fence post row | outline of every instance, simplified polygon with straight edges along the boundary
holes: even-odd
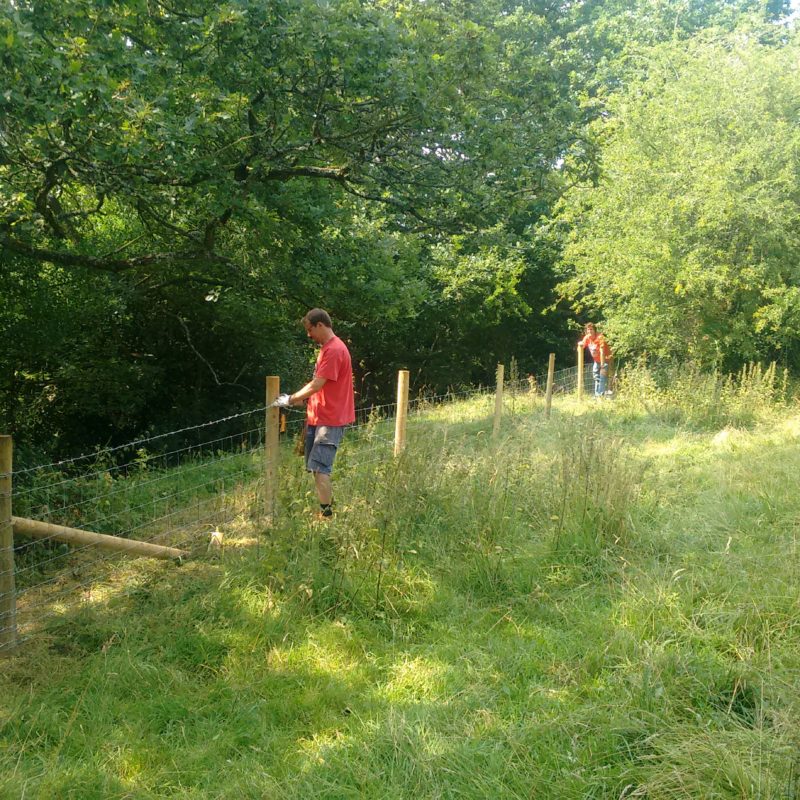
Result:
[[[551,414],[551,409],[553,389],[554,379],[555,353],[549,354],[545,404],[546,402],[546,417],[549,418]]]
[[[117,541],[117,537],[108,536],[20,519],[16,520],[12,515],[13,440],[11,436],[0,435],[0,657],[12,653],[17,647],[17,624],[13,537],[15,524],[28,536],[35,538],[54,538],[60,541],[74,542],[76,536],[84,537],[80,542],[126,550],[132,554],[176,558],[187,554],[177,549],[158,547],[159,553],[144,551],[149,546],[154,552],[157,547],[130,540]],[[271,406],[280,393],[280,376],[267,376],[266,381],[266,402],[264,460],[264,508],[267,519],[274,522],[277,508],[277,486],[279,459],[280,409]],[[409,370],[398,370],[398,377],[394,455],[398,456],[405,447],[408,410]],[[493,437],[499,434],[502,414],[504,381],[504,364],[497,364]],[[546,413],[550,416],[554,374],[555,355],[550,353],[547,378]],[[578,348],[578,397],[583,395],[583,349]]]
[[[13,443],[11,436],[0,435],[0,656],[12,653],[16,648],[17,642],[13,531],[12,516],[12,489]]]
[[[272,403],[280,395],[280,376],[267,376],[266,381],[266,401],[264,471],[264,507],[266,519],[274,522],[276,509],[280,422],[280,410],[276,407],[272,407]]]
[[[497,364],[496,379],[496,391],[493,430],[493,437],[497,437],[499,433],[502,413],[504,377],[504,364]]]
[[[408,408],[409,374],[409,370],[398,370],[397,398],[397,407],[394,448],[394,456],[396,457],[401,453],[405,446],[406,436],[406,428]]]

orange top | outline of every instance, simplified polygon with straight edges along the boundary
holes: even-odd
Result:
[[[596,334],[593,336],[586,334],[579,344],[580,347],[588,347],[592,357],[595,362],[607,362],[611,356],[611,352],[605,337],[601,334]]]

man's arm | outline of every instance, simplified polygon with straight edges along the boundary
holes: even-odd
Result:
[[[300,405],[311,396],[321,390],[328,380],[320,377],[316,377],[297,392],[289,396],[289,405]]]
[[[606,340],[601,335],[599,342],[600,360],[601,368],[606,367],[611,357],[611,353]]]

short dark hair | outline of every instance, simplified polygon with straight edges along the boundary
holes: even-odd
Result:
[[[303,318],[303,322],[311,326],[314,326],[321,323],[327,327],[332,329],[332,324],[330,316],[325,310],[318,308],[314,308],[307,312]]]

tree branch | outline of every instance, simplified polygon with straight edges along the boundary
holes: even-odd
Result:
[[[230,263],[224,257],[202,251],[154,253],[123,259],[108,258],[92,256],[88,254],[72,253],[31,246],[0,231],[0,248],[39,261],[45,261],[66,266],[87,267],[113,273],[118,273],[150,265],[183,263],[194,264],[198,262],[209,263]]]
[[[192,342],[188,327],[183,319],[179,316],[175,315],[183,330],[185,335],[187,344],[192,351],[208,368],[217,386],[232,386],[243,389],[252,395],[252,390],[245,386],[237,383],[221,382],[210,362],[197,350]]]
[[[259,176],[261,180],[289,180],[300,177],[306,177],[326,179],[338,181],[345,181],[348,177],[351,169],[348,166],[338,167],[292,166],[294,167],[279,168],[271,169]]]

